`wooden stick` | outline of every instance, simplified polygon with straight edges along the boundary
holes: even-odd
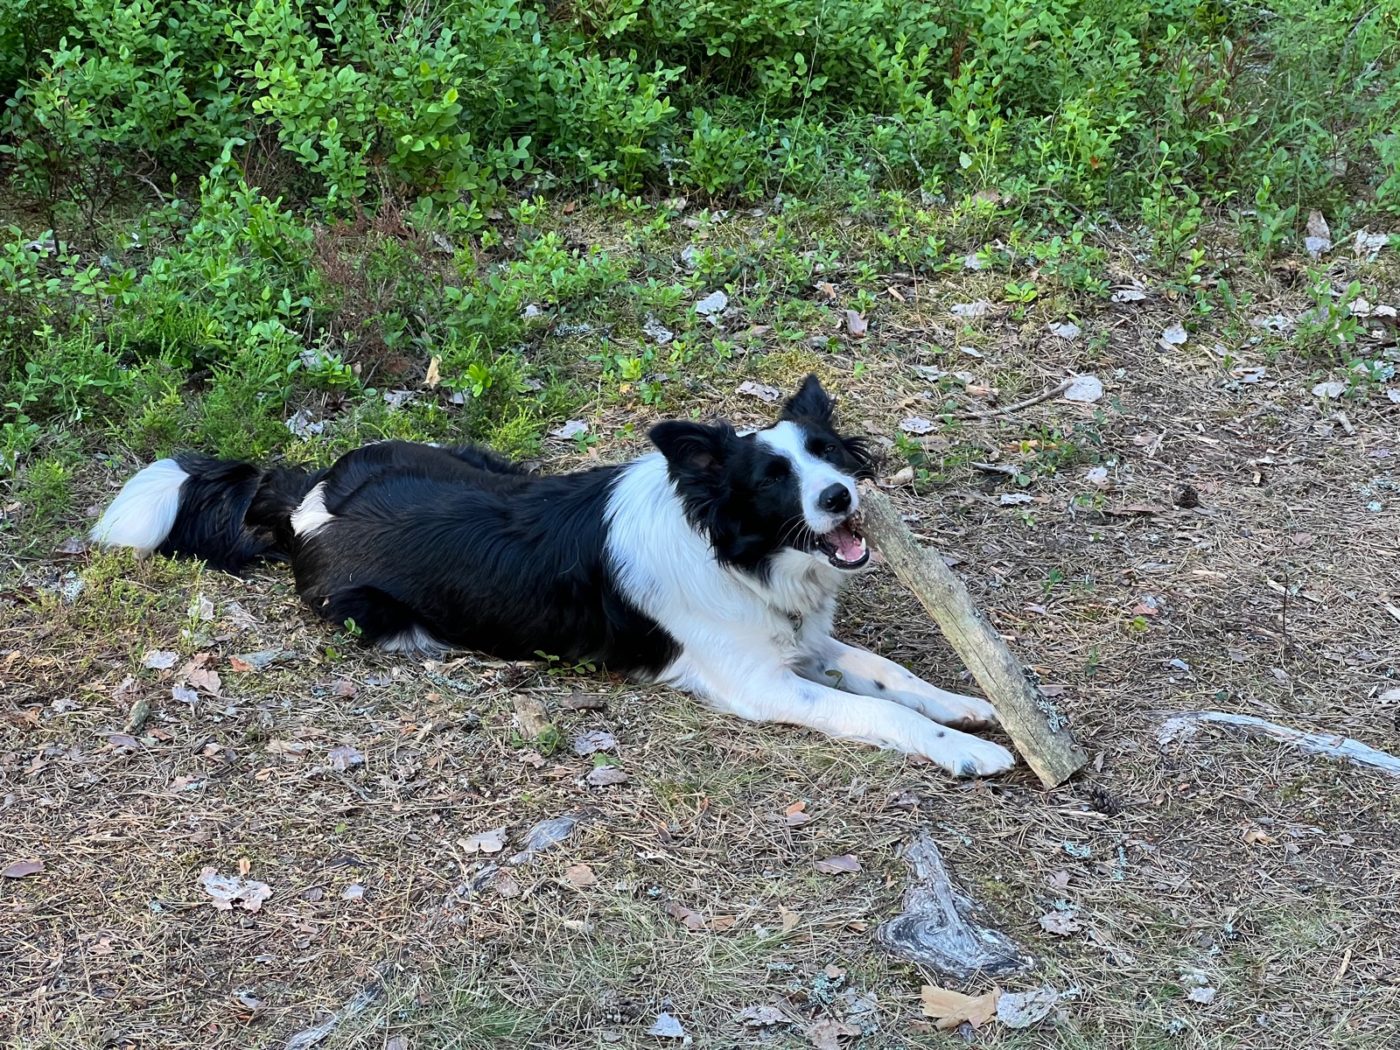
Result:
[[[979,613],[961,580],[947,567],[937,553],[921,548],[886,495],[868,484],[862,488],[861,515],[864,533],[873,549],[880,552],[897,577],[914,593],[973,675],[996,710],[1016,748],[1047,787],[1059,786],[1085,765],[1088,758],[1070,733],[1067,721],[1012,654],[1004,641]]]
[[[1298,730],[1253,716],[1213,711],[1195,711],[1169,717],[1159,731],[1159,743],[1163,745],[1192,737],[1202,723],[1213,723],[1238,729],[1247,736],[1269,738],[1311,754],[1349,761],[1355,764],[1377,769],[1393,775],[1400,775],[1400,758],[1339,734],[1322,734]]]

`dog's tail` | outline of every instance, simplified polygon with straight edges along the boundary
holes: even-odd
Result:
[[[104,547],[130,547],[142,553],[195,557],[218,569],[237,574],[257,559],[284,559],[290,556],[294,537],[290,518],[324,473],[281,468],[263,469],[249,463],[186,453],[152,463],[127,482],[90,532],[91,541]]]

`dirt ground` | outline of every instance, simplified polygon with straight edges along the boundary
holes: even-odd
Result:
[[[831,349],[749,355],[691,386],[694,408],[757,424],[772,408],[734,390],[745,379],[785,386],[815,366],[838,392],[845,426],[892,442],[909,416],[931,420],[921,476],[890,490],[919,533],[954,561],[978,603],[1064,708],[1093,762],[1069,785],[1046,792],[1023,765],[1003,779],[956,783],[920,762],[782,727],[745,725],[674,694],[561,668],[501,666],[470,657],[433,665],[363,652],[298,606],[286,572],[273,567],[242,581],[194,566],[60,550],[86,523],[78,513],[46,557],[5,560],[0,609],[0,865],[41,860],[42,871],[0,879],[0,1022],[12,1047],[488,1047],[693,1046],[1380,1047],[1400,1045],[1400,779],[1208,726],[1191,739],[1158,742],[1165,717],[1201,709],[1243,713],[1400,753],[1400,407],[1378,383],[1331,401],[1312,388],[1342,374],[1252,326],[1203,315],[1146,280],[1146,297],[1080,310],[1073,341],[1047,330],[1066,317],[1056,297],[959,321],[952,305],[1000,297],[1001,278],[970,272],[928,284],[893,274],[861,341],[830,311]],[[1037,959],[1035,971],[962,985],[886,955],[873,938],[910,883],[898,850],[926,830],[986,917]],[[953,688],[976,688],[913,600],[884,571],[851,585],[838,632]],[[939,1033],[919,1007],[923,984],[981,993],[997,983],[1009,993],[1051,986],[1060,1012],[1024,1031],[996,1022]],[[589,454],[552,442],[545,469],[638,453],[649,408],[599,402]],[[998,417],[949,422],[939,415],[1015,402],[1078,372],[1098,375],[1107,392],[1092,405],[1055,399]],[[1308,303],[1293,272],[1258,273],[1252,314],[1296,316]],[[259,908],[216,909],[200,881],[204,870],[267,885]],[[78,505],[96,509],[135,464],[92,462]],[[564,815],[576,822],[562,842],[521,858],[528,829]],[[516,718],[521,697],[541,703],[557,732],[532,743]],[[1394,352],[1394,323],[1368,325],[1362,343]],[[860,870],[826,875],[814,863],[848,854]],[[1365,272],[1380,287],[1398,288],[1385,257]],[[1126,253],[1112,266],[1121,286],[1140,271]],[[1160,339],[1177,322],[1190,332],[1184,345]],[[929,370],[973,373],[969,387]]]

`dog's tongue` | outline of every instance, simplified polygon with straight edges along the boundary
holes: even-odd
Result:
[[[843,561],[852,562],[860,561],[865,552],[861,541],[847,526],[838,526],[830,535],[834,539],[838,557]]]

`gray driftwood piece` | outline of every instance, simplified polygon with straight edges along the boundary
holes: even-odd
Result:
[[[1085,765],[1088,758],[1072,736],[1066,719],[1014,656],[1004,640],[980,614],[961,580],[948,568],[937,553],[920,546],[887,496],[872,486],[863,487],[861,513],[864,532],[873,548],[879,551],[899,579],[914,593],[982,688],[1014,745],[1046,787],[1059,786]]]
[[[875,939],[891,953],[948,977],[965,980],[979,973],[998,975],[1033,969],[1036,961],[1001,932],[983,925],[977,920],[981,907],[954,884],[935,843],[925,831],[903,850],[903,857],[913,869],[916,881],[903,898],[903,913],[878,927]]]
[[[1271,739],[1297,748],[1307,753],[1347,761],[1400,776],[1400,758],[1350,738],[1333,734],[1321,734],[1294,729],[1253,716],[1213,711],[1196,711],[1172,716],[1163,723],[1158,735],[1158,743],[1164,745],[1193,736],[1203,722],[1236,728],[1248,736]]]

